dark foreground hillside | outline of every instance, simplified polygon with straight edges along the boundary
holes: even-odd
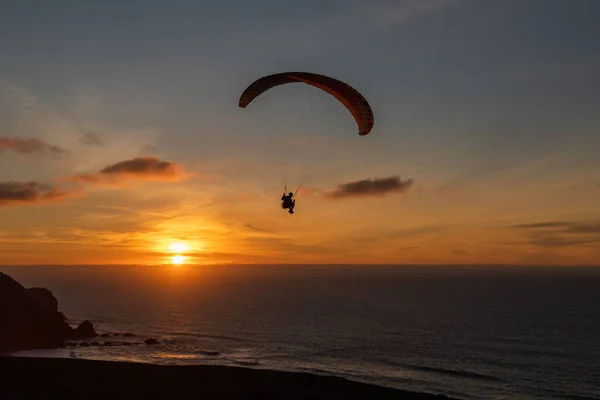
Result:
[[[354,382],[339,378],[300,373],[292,373],[231,367],[209,366],[170,366],[130,363],[66,359],[0,357],[0,399],[6,400],[21,399],[87,399],[91,400],[138,399],[360,399],[447,400],[446,396],[436,396],[407,392]]]

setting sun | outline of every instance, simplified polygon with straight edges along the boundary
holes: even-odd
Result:
[[[177,256],[173,256],[171,260],[173,264],[178,265],[184,264],[186,257],[179,255],[175,255]]]

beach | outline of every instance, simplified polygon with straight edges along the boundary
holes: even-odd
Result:
[[[47,358],[0,357],[0,398],[4,400],[27,399],[214,399],[391,399],[418,400],[449,399],[449,397],[415,393],[355,382],[341,378],[322,376],[305,373],[294,373],[221,366],[170,366],[120,362]]]

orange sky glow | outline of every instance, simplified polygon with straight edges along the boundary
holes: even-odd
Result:
[[[600,265],[600,95],[599,61],[596,38],[578,24],[559,24],[528,2],[498,2],[488,8],[471,1],[436,1],[424,8],[415,2],[373,0],[368,2],[338,2],[311,14],[309,7],[283,2],[260,13],[248,2],[239,2],[237,14],[218,1],[197,11],[194,1],[176,8],[125,6],[140,20],[114,19],[115,10],[102,3],[89,12],[86,5],[58,12],[48,3],[48,14],[61,23],[24,10],[20,18],[4,18],[2,25],[11,41],[0,41],[0,208],[0,264],[182,264],[269,263]],[[371,133],[359,137],[356,122],[342,103],[323,91],[302,83],[286,84],[263,93],[245,109],[237,106],[242,91],[257,78],[280,71],[313,71],[346,81],[366,96],[376,119]],[[280,208],[280,198],[285,188],[298,193],[293,216]],[[99,22],[83,35],[76,30],[92,12]],[[510,15],[511,29],[498,25],[498,15]],[[562,6],[567,14],[577,7]]]

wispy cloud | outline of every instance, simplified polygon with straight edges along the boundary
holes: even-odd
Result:
[[[77,173],[98,169],[115,160],[122,160],[149,154],[141,154],[140,149],[144,144],[155,145],[160,132],[149,122],[150,118],[139,118],[140,114],[144,115],[151,114],[144,103],[130,105],[111,95],[111,91],[103,92],[103,96],[94,96],[92,90],[87,90],[83,93],[72,93],[61,103],[50,103],[33,91],[0,78],[0,132],[26,132],[29,137],[37,138],[30,143],[21,145],[39,152],[43,151],[56,155],[63,149],[68,151],[68,158],[64,157],[65,165],[70,165],[71,170]]]
[[[414,182],[412,179],[402,180],[397,176],[383,178],[367,179],[342,184],[338,185],[336,189],[325,193],[326,197],[337,199],[345,198],[368,197],[380,197],[392,193],[404,193],[410,189]]]
[[[274,230],[258,226],[250,223],[243,224],[243,228],[251,232],[263,234],[270,234],[274,233]]]
[[[361,233],[348,240],[351,243],[359,243],[373,245],[371,244],[380,243],[393,242],[399,239],[406,240],[418,239],[421,240],[428,238],[438,237],[443,234],[446,235],[452,233],[452,227],[448,225],[438,224],[433,224],[421,226],[401,229],[381,230],[374,232]],[[407,248],[413,248],[413,246],[404,246]]]
[[[582,222],[574,221],[548,221],[544,222],[512,225],[512,228],[523,230],[527,232],[525,237],[529,244],[536,246],[552,248],[581,245],[594,244],[600,244],[600,221],[586,221]]]
[[[118,185],[127,180],[150,181],[179,181],[187,178],[190,176],[182,165],[172,162],[166,161],[162,161],[155,157],[140,157],[115,163],[104,168],[97,173],[89,174],[79,174],[68,178],[68,180],[84,183],[93,184],[99,184]]]
[[[547,222],[543,222],[527,224],[521,224],[513,225],[512,228],[529,229],[551,229],[558,232],[568,233],[591,234],[600,234],[600,222],[598,221],[577,222],[561,221],[551,221]]]
[[[49,154],[55,156],[66,154],[66,150],[56,145],[51,145],[40,139],[36,138],[2,137],[4,138],[0,138],[0,151],[7,150],[22,154]]]
[[[600,244],[600,237],[581,238],[567,237],[562,237],[557,235],[543,234],[538,234],[530,237],[530,244],[541,247],[553,248],[575,246],[581,245],[596,244]]]
[[[51,202],[61,200],[71,196],[76,193],[63,191],[54,187],[33,181],[25,182],[18,182],[10,181],[8,182],[0,182],[0,206],[10,206],[32,204]]]
[[[83,131],[79,141],[80,143],[81,144],[89,146],[102,146],[104,145],[103,141],[99,138],[96,132],[89,130],[85,130],[87,131]]]
[[[519,224],[513,225],[510,227],[524,229],[549,228],[560,228],[568,226],[570,226],[574,223],[570,222],[560,222],[552,221],[550,222],[544,222],[524,224]]]

